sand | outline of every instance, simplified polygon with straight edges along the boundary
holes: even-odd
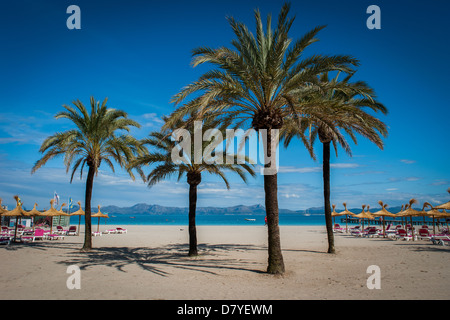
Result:
[[[26,244],[15,244],[0,247],[0,299],[149,299],[188,300],[206,299],[211,300],[261,299],[268,300],[329,299],[354,299],[358,300],[375,299],[449,299],[450,292],[449,246],[434,245],[424,240],[414,242],[398,241],[380,238],[358,238],[344,234],[335,234],[337,254],[328,254],[325,227],[317,226],[281,226],[281,240],[286,270],[284,276],[275,276],[264,273],[267,266],[267,229],[263,226],[197,226],[200,256],[193,258],[187,256],[188,233],[186,226],[128,226],[128,234],[111,234],[93,238],[94,250],[89,253],[80,253],[84,236],[66,236],[64,240],[38,242]],[[378,265],[380,273],[380,289],[369,289],[366,282],[372,274],[367,272],[368,266]],[[67,280],[74,274],[66,272],[72,264],[80,268],[80,289],[68,289]],[[102,225],[101,230],[112,227]]]

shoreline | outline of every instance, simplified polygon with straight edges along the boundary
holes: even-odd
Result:
[[[380,238],[357,238],[343,234],[335,234],[336,254],[327,254],[326,226],[280,226],[281,243],[286,270],[284,276],[274,276],[264,273],[267,266],[267,231],[265,226],[197,226],[199,257],[188,257],[188,229],[186,225],[160,226],[119,225],[127,229],[127,234],[106,234],[92,238],[94,249],[88,253],[80,253],[84,238],[83,225],[80,236],[66,236],[64,240],[44,241],[0,247],[0,282],[2,286],[0,299],[60,299],[77,300],[81,299],[200,300],[288,300],[313,299],[317,300],[336,299],[341,300],[390,299],[447,299],[450,295],[450,271],[448,267],[448,257],[450,247],[433,245],[425,241],[410,242],[389,240]],[[366,286],[368,277],[367,268],[375,264],[381,268],[381,290],[371,290]],[[81,289],[68,290],[66,283],[69,276],[67,267],[77,265],[81,271]],[[100,226],[101,231],[115,225]]]

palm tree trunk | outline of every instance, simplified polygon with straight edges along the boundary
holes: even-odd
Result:
[[[285,270],[281,247],[279,227],[279,214],[277,196],[277,174],[272,175],[265,175],[264,178],[265,202],[267,219],[268,233],[268,263],[267,272],[273,274],[283,274]]]
[[[188,256],[198,256],[197,245],[196,225],[195,218],[196,213],[197,195],[197,184],[190,184],[189,193],[189,252]]]
[[[330,201],[330,142],[323,142],[323,171],[324,193],[324,206],[326,226],[328,239],[328,253],[335,253],[334,238],[332,222],[331,208]]]
[[[94,167],[89,166],[88,176],[86,181],[85,200],[85,241],[83,246],[81,250],[84,251],[90,251],[92,248],[92,240],[91,217],[91,203],[93,184],[95,171]]]
[[[264,175],[265,204],[268,230],[268,263],[267,272],[271,274],[282,274],[285,272],[285,268],[282,254],[279,227],[279,211],[277,195],[277,173]],[[272,139],[273,139],[271,130],[268,130],[267,137],[267,157],[271,160],[272,146]],[[266,168],[270,167],[271,163],[265,163]]]

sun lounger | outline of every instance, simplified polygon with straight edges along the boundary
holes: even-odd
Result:
[[[101,236],[102,235],[101,232],[99,232],[93,231],[92,234],[92,236]]]
[[[127,229],[121,228],[122,227],[118,227],[115,229],[118,231],[116,232],[120,234],[127,233]]]
[[[396,239],[397,240],[405,240],[407,241],[412,240],[412,236],[407,234],[406,230],[402,229],[398,229],[397,232],[398,233],[394,236]]]
[[[378,228],[372,227],[368,227],[370,228],[367,228],[363,234],[364,237],[372,237],[379,236],[380,234],[380,230],[376,229]]]
[[[333,228],[333,231],[336,232],[343,233],[345,232],[345,228],[342,228],[339,224],[335,224]]]
[[[57,234],[66,235],[68,231],[68,230],[63,229],[62,226],[56,226],[57,230],[55,233]]]
[[[67,235],[77,235],[77,227],[75,226],[70,226],[67,232]]]
[[[21,240],[23,242],[33,242],[36,240],[43,240],[44,234],[44,230],[42,229],[36,229],[35,231],[28,235],[22,235]]]
[[[431,235],[428,229],[422,228],[420,230],[419,228],[418,235],[418,239],[422,240],[426,239],[424,240],[431,240]]]
[[[440,234],[438,235],[432,235],[430,238],[430,239],[433,243],[434,244],[440,244],[444,246],[450,244],[450,236],[445,234]]]
[[[1,235],[0,238],[0,244],[4,244],[9,245],[11,240],[11,238],[8,234],[8,236],[4,235]]]
[[[354,236],[361,236],[363,232],[362,231],[360,228],[360,226],[357,226],[350,229],[350,234]]]
[[[113,234],[117,233],[117,230],[115,229],[106,229],[108,230],[104,230],[103,233],[104,234]]]
[[[45,239],[52,240],[63,240],[64,238],[64,236],[59,234],[51,234],[49,233],[45,235]]]

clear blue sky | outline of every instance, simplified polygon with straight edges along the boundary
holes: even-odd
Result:
[[[225,16],[232,16],[254,29],[253,9],[258,7],[264,17],[271,12],[275,21],[283,1],[232,0],[224,1],[79,1],[29,1],[17,0],[0,2],[0,196],[6,204],[13,205],[13,195],[18,193],[28,209],[37,201],[40,208],[48,207],[48,201],[56,190],[62,199],[71,197],[84,203],[84,180],[75,179],[71,185],[60,158],[52,162],[32,176],[31,167],[40,156],[38,149],[44,138],[56,132],[70,129],[70,123],[52,118],[63,106],[78,98],[88,104],[91,94],[97,99],[109,98],[108,106],[122,109],[144,126],[133,132],[138,139],[159,128],[161,115],[170,113],[175,107],[169,103],[171,96],[206,70],[206,66],[194,68],[190,65],[192,49],[201,46],[229,46],[233,36]],[[393,206],[405,203],[412,197],[435,204],[448,201],[447,189],[450,185],[448,126],[450,115],[448,100],[450,65],[448,61],[450,54],[448,15],[450,8],[449,1],[341,1],[328,0],[324,1],[292,1],[291,15],[297,16],[289,35],[296,39],[317,25],[328,25],[319,35],[320,41],[309,48],[306,54],[351,54],[362,62],[355,77],[369,83],[389,110],[388,116],[381,117],[390,127],[383,152],[360,137],[358,145],[352,145],[353,157],[348,157],[340,150],[338,157],[332,156],[332,202],[342,208],[342,202],[347,201],[350,207],[358,207],[364,203],[378,208],[377,201],[382,200]],[[316,145],[318,161],[312,161],[299,143],[293,143],[289,149],[280,151],[279,204],[280,208],[299,209],[322,205],[321,145]],[[168,181],[149,189],[140,181],[134,182],[118,170],[115,175],[103,166],[94,184],[93,204],[126,206],[141,202],[164,205],[188,206],[188,188],[185,182]],[[233,177],[230,191],[218,179],[205,177],[199,191],[199,206],[224,206],[242,204],[264,204],[263,180],[260,175],[246,185]],[[381,10],[381,30],[369,30],[366,26],[367,6],[377,4]],[[68,30],[66,8],[74,3],[81,8],[81,30]]]

